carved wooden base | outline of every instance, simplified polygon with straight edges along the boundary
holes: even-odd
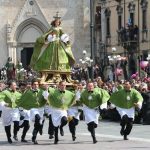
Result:
[[[71,72],[66,72],[51,70],[43,70],[40,72],[41,74],[40,82],[46,82],[50,84],[54,84],[58,83],[63,80],[65,80],[67,83],[67,85],[73,85],[77,82],[76,81],[71,79]]]

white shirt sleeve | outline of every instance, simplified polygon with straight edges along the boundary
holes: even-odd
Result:
[[[47,91],[43,91],[43,93],[42,94],[45,100],[48,100],[49,92]]]

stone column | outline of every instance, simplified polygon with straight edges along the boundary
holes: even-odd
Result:
[[[103,0],[101,3],[101,27],[102,39],[102,43],[105,43],[106,45],[106,18],[105,14],[106,4],[106,0]]]

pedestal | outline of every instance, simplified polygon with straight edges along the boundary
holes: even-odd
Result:
[[[49,84],[53,85],[60,82],[60,81],[65,80],[68,87],[69,86],[73,86],[76,82],[76,81],[71,79],[71,72],[66,72],[54,70],[44,70],[40,71],[41,76],[40,81],[41,82],[47,82]]]

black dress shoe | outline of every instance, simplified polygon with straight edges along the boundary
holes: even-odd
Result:
[[[124,140],[129,140],[127,137],[127,135],[124,135]]]
[[[97,143],[96,137],[94,136],[92,136],[93,140],[93,144]]]
[[[16,136],[13,137],[15,141],[18,141],[18,137]]]
[[[38,144],[37,140],[35,139],[33,138],[35,137],[32,137],[32,141],[34,144]]]
[[[93,144],[97,143],[97,142],[96,138],[94,141],[93,139]]]
[[[72,138],[73,142],[74,141],[76,140],[76,136],[73,135]]]
[[[11,138],[8,138],[8,143],[11,144],[12,144],[12,142]]]
[[[58,139],[55,139],[54,142],[54,144],[58,144]]]
[[[60,128],[60,135],[63,136],[64,136],[64,133],[63,128]]]
[[[33,140],[35,141],[32,141],[35,145],[38,144],[37,140]]]
[[[49,139],[53,139],[55,137],[53,135],[49,135]]]
[[[28,141],[24,139],[21,139],[21,142],[27,143]]]

